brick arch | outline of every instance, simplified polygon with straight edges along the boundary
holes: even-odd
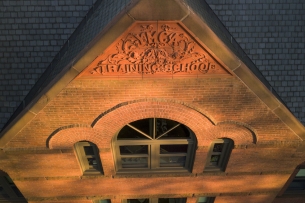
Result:
[[[86,140],[96,144],[100,148],[110,148],[112,139],[122,127],[131,122],[146,118],[156,117],[174,120],[187,126],[195,133],[199,146],[209,145],[211,141],[220,137],[221,136],[231,138],[237,144],[249,144],[253,143],[253,136],[247,128],[233,123],[226,124],[222,123],[216,127],[213,123],[207,116],[195,109],[183,104],[167,101],[138,101],[136,102],[126,103],[118,105],[104,112],[93,121],[92,128],[79,126],[75,127],[71,126],[66,128],[62,127],[61,129],[55,131],[50,137],[47,144],[51,149],[70,148],[77,142],[82,140]]]
[[[235,144],[242,145],[252,144],[256,144],[257,140],[257,138],[255,132],[248,126],[246,124],[234,122],[220,122],[222,123],[218,123],[215,131],[215,136],[217,136],[219,138],[225,138],[223,137],[229,138],[233,140]]]
[[[89,141],[93,143],[100,143],[101,141],[100,142],[101,137],[99,132],[89,127],[80,127],[76,126],[78,127],[67,127],[60,130],[49,139],[48,146],[51,149],[63,149],[70,148],[76,143],[84,140]]]

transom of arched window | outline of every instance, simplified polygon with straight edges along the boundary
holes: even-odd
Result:
[[[148,118],[146,119],[138,120],[130,123],[123,127],[122,129],[119,133],[117,137],[118,140],[129,139],[148,139],[152,140],[167,139],[189,139],[191,135],[190,131],[187,127],[182,124],[172,120],[161,118]]]

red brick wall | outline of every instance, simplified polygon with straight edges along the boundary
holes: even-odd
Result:
[[[35,202],[36,197],[42,198],[71,197],[77,196],[81,202],[87,202],[84,197],[90,197],[102,194],[111,196],[126,195],[120,198],[133,197],[139,197],[140,190],[142,195],[182,195],[190,197],[206,193],[222,194],[215,202],[269,202],[284,185],[294,168],[305,159],[305,154],[296,152],[295,147],[299,141],[298,137],[237,79],[233,77],[213,78],[208,77],[199,79],[193,78],[168,79],[108,80],[97,79],[87,80],[79,79],[72,82],[57,96],[26,126],[12,140],[6,147],[0,161],[0,168],[9,173],[26,197],[30,198],[30,202]],[[113,137],[123,126],[132,121],[150,117],[160,117],[175,120],[184,124],[191,128],[196,135],[198,143],[198,148],[195,155],[193,173],[181,177],[173,175],[169,177],[112,177],[115,173],[111,144]],[[82,179],[82,173],[73,148],[73,144],[81,140],[87,140],[96,144],[99,148],[105,176]],[[231,138],[236,146],[233,150],[225,173],[207,175],[202,173],[207,156],[208,148],[212,140],[221,137]],[[250,192],[257,192],[261,194],[246,196]],[[234,193],[234,198],[225,194]],[[266,191],[267,195],[261,195],[262,191]],[[49,202],[57,201],[50,198]],[[238,192],[244,193],[238,197]],[[280,145],[274,142],[281,141]]]

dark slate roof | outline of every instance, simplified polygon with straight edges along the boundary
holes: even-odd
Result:
[[[0,129],[8,122],[14,111],[16,116],[22,109],[26,105],[91,41],[93,37],[107,26],[115,15],[119,14],[131,0],[96,0],[95,5],[92,7],[95,0],[34,0],[28,1],[6,0],[0,2],[0,109]],[[297,118],[305,124],[305,84],[304,80],[305,72],[302,67],[305,63],[304,39],[305,5],[299,0],[290,1],[284,4],[282,0],[207,0],[216,14],[211,13],[209,25],[214,26],[213,21],[218,16],[231,33],[227,32],[222,26],[214,28],[225,39],[231,41],[231,45],[250,66],[254,62],[261,72],[254,67],[252,71],[268,86],[268,81],[282,98]],[[201,15],[207,15],[201,12],[200,7],[207,5],[203,1],[185,0],[193,10]],[[49,69],[42,75],[41,80],[37,82],[37,79],[46,68]],[[244,49],[245,53],[239,49],[239,45]],[[34,84],[37,85],[28,93]],[[268,79],[261,77],[261,73]],[[97,8],[100,12],[94,12]],[[248,60],[247,54],[252,60]],[[78,29],[74,30],[79,23]]]
[[[26,53],[32,54],[33,51],[38,55],[42,52],[41,56],[28,60],[25,58],[24,62],[27,67],[23,67],[21,70],[21,74],[28,71],[27,69],[33,70],[40,69],[39,80],[36,78],[32,78],[30,74],[24,81],[25,84],[19,84],[17,79],[12,81],[9,79],[5,81],[6,83],[0,85],[7,89],[7,83],[11,82],[14,89],[10,88],[3,93],[8,94],[3,97],[4,101],[8,107],[3,109],[4,116],[0,115],[1,119],[1,127],[5,128],[5,126],[15,118],[51,81],[86,47],[90,41],[110,23],[132,0],[96,0],[96,1],[89,11],[89,6],[87,6],[87,14],[83,14],[82,20],[72,35],[71,32],[61,45],[61,48],[59,52],[59,45],[57,48],[55,57],[53,56],[53,60],[45,63],[47,64],[36,64],[36,62],[40,62],[44,57],[43,55],[44,51],[53,50],[52,41],[56,41],[57,37],[64,31],[68,23],[63,20],[56,24],[59,13],[55,10],[63,10],[64,6],[73,1],[58,0],[54,5],[55,12],[50,12],[51,18],[47,21],[39,20],[37,31],[32,34],[26,35],[24,36],[29,38],[34,37],[28,46],[19,45],[28,49]],[[11,79],[15,75],[15,70],[11,68],[12,64],[17,67],[19,66],[14,61],[17,56],[15,52],[13,52],[8,57],[7,67],[1,68],[4,73],[11,69],[9,76]],[[43,36],[45,32],[50,32],[51,43],[47,44],[49,40],[45,40],[47,45],[47,50],[43,50],[37,49],[37,52],[35,52],[36,44],[42,40],[34,38]],[[23,87],[27,85],[23,95],[18,98],[12,99],[12,102],[8,101],[11,98],[8,96]],[[50,19],[52,19],[55,18],[55,27],[59,27],[59,30],[49,30],[41,29],[40,26],[45,26],[50,25]],[[48,0],[43,1],[39,0],[35,0],[36,4],[34,10],[41,7],[37,5],[52,2]],[[71,10],[72,15],[69,20],[71,20],[75,14],[73,10],[81,9],[81,6],[74,6]],[[9,0],[5,5],[8,7],[12,7],[12,2],[16,4],[19,0],[13,1]],[[75,2],[79,4],[88,4],[91,2],[89,1],[80,0]],[[3,52],[12,48],[18,48],[17,44],[11,48],[10,44],[4,48]],[[9,36],[9,32],[4,37],[3,43],[6,43]],[[22,25],[32,25],[32,22],[25,21]],[[32,15],[31,12],[25,12],[30,16]],[[41,15],[39,13],[37,17],[31,17],[35,19]],[[22,53],[17,52],[17,55]],[[34,65],[38,67],[31,67]],[[98,12],[93,11],[98,10]]]
[[[210,0],[206,0],[213,10],[242,48],[269,82],[285,103],[293,114],[305,125],[305,0]]]
[[[84,18],[91,7],[92,7],[96,0],[22,0],[1,0],[0,3],[0,130],[13,114],[13,113],[20,104],[41,75],[49,65],[76,28]]]

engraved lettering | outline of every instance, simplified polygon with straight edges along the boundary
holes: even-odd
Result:
[[[147,24],[143,23],[139,23],[119,40],[113,47],[112,51],[107,52],[100,57],[91,67],[87,74],[98,75],[114,75],[118,74],[122,75],[149,74],[156,74],[160,73],[165,74],[205,74],[209,73],[213,74],[218,73],[227,73],[212,56],[208,53],[196,42],[176,23],[161,24],[155,23]]]

